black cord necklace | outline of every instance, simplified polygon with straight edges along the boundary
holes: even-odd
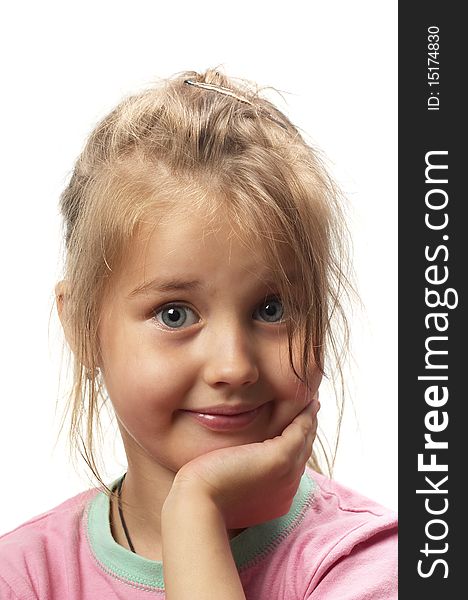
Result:
[[[131,551],[136,554],[135,550],[129,535],[128,529],[125,522],[123,515],[121,504],[121,493],[122,485],[126,475],[126,472],[119,483],[118,488],[118,507],[120,519],[126,538]]]

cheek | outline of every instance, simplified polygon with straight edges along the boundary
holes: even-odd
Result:
[[[280,397],[281,402],[278,408],[281,417],[286,419],[290,417],[293,418],[307,404],[308,404],[317,392],[322,378],[322,374],[314,364],[310,370],[309,389],[301,382],[294,372],[289,360],[289,353],[287,345],[281,347],[280,356],[280,363],[277,369],[272,371],[276,389]],[[299,372],[300,356],[297,351],[294,357],[294,366],[297,372]]]
[[[279,351],[276,355],[276,361],[273,360],[274,356],[270,356],[270,364],[274,365],[273,369],[276,374],[276,380],[282,381],[282,385],[290,389],[295,389],[298,385],[302,385],[300,380],[294,371],[301,375],[302,351],[294,348],[292,356],[294,368],[291,366],[287,341],[280,345]],[[319,370],[316,366],[312,357],[309,369],[309,385],[311,391],[309,395],[314,395],[320,384],[322,376]]]
[[[117,413],[121,415],[122,419],[129,418],[152,422],[170,419],[172,412],[183,405],[184,399],[193,381],[193,373],[189,362],[181,360],[167,351],[155,351],[154,347],[146,348],[141,344],[132,348],[128,344],[125,351],[118,354],[108,355],[108,360],[104,362],[103,376],[110,399]]]

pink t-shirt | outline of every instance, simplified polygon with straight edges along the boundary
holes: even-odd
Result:
[[[397,521],[394,513],[374,502],[314,472],[307,467],[289,512],[282,517],[244,530],[229,541],[247,600],[360,600],[397,599]],[[138,556],[116,543],[111,534],[109,518],[109,499],[102,491],[91,489],[72,498],[53,509],[28,521],[13,531],[0,537],[0,600],[147,600],[152,597],[164,599],[163,563]]]

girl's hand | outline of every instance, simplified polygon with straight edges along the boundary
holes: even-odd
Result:
[[[216,450],[196,458],[183,466],[178,472],[166,501],[169,505],[172,500],[191,497],[195,500],[205,497],[214,503],[223,516],[227,529],[240,529],[280,517],[289,511],[307,462],[311,454],[317,427],[318,398],[314,398],[293,420],[283,431],[281,435],[264,441]]]

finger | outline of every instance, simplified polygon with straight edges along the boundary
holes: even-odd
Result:
[[[308,436],[312,429],[314,420],[313,416],[315,408],[310,404],[303,409],[283,431],[281,437],[289,442],[292,451],[300,451],[307,441]]]
[[[317,397],[317,399],[314,399],[310,406],[311,406],[313,416],[316,417],[321,407],[321,403],[320,402]]]
[[[314,420],[321,406],[319,401],[317,398],[313,398],[303,409],[297,416],[296,418],[302,416],[303,419],[310,422],[311,414]]]
[[[319,409],[320,405],[317,399],[312,399],[290,423],[285,428],[282,433],[273,440],[275,445],[280,444],[283,448],[282,452],[295,457],[301,462],[303,453],[306,447],[311,447],[315,438],[317,422],[316,415]]]
[[[303,409],[283,432],[293,445],[295,444],[300,451],[305,447],[311,448],[316,435],[317,427],[317,414],[321,404],[315,399]]]

